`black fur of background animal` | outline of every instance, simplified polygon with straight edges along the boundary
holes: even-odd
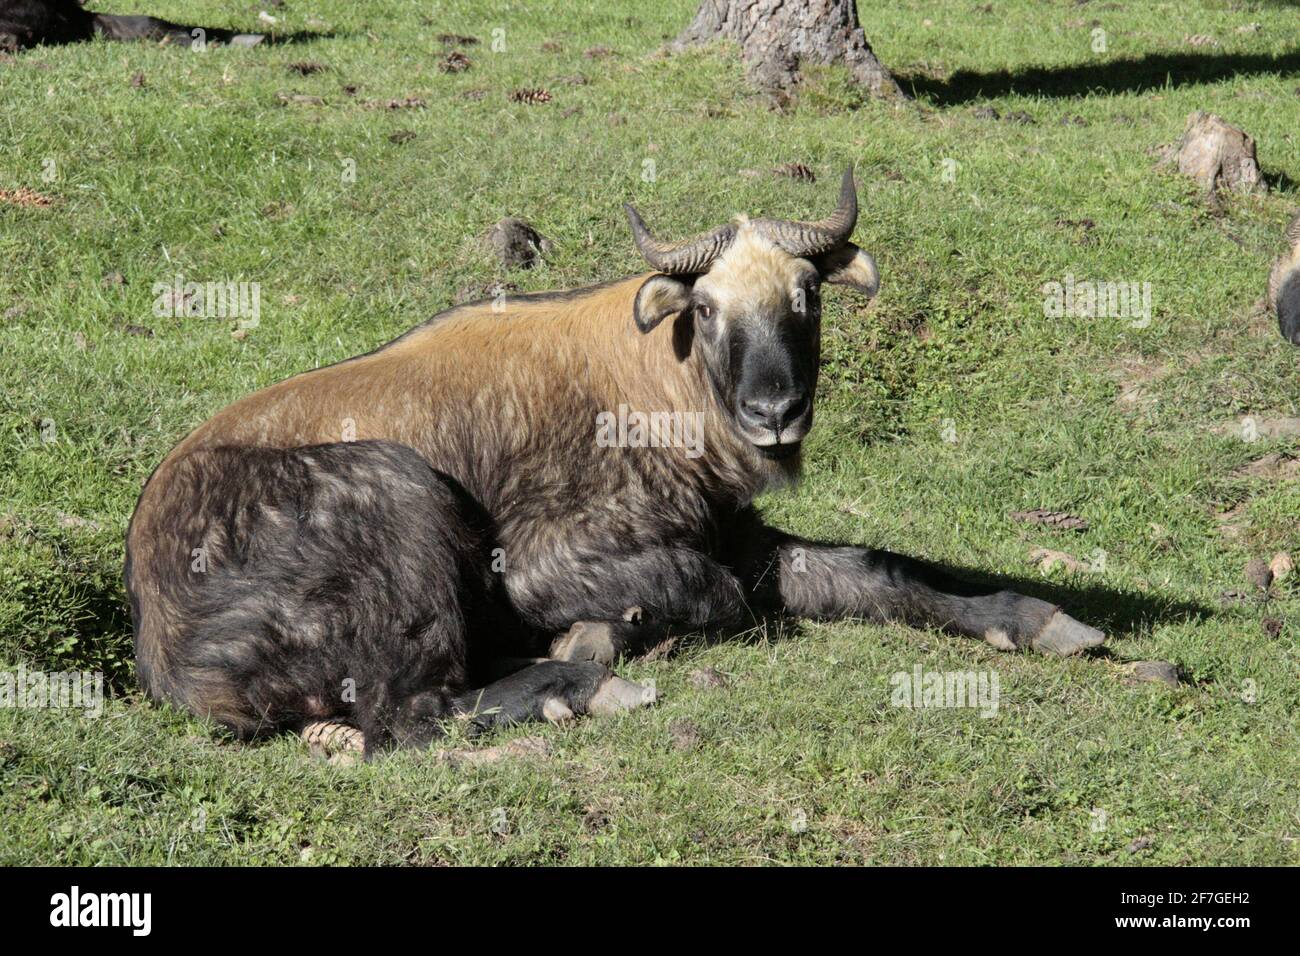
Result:
[[[1300,345],[1300,269],[1295,269],[1283,281],[1278,292],[1276,306],[1280,332],[1285,339],[1295,345]]]
[[[22,47],[44,44],[61,44],[88,40],[94,36],[94,16],[74,0],[0,0],[0,38],[11,37],[11,45]]]
[[[229,42],[237,33],[230,30],[182,25],[145,15],[117,15],[94,12],[84,9],[77,0],[0,0],[0,46],[18,49],[40,45],[57,45],[91,40],[97,34],[111,40],[153,39],[160,40],[170,37],[178,41],[190,42],[193,30],[202,29],[207,40],[214,42]]]

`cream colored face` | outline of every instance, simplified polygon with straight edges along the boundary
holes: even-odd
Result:
[[[743,225],[732,245],[695,284],[696,293],[716,304],[720,311],[719,321],[725,324],[739,317],[750,317],[758,321],[779,322],[786,316],[800,312],[809,293],[816,294],[821,278],[810,261],[793,257],[758,235],[748,226]]]
[[[873,257],[849,243],[811,259],[794,257],[757,232],[747,219],[741,218],[728,248],[701,275],[653,275],[639,289],[634,308],[636,326],[647,333],[669,315],[678,313],[690,316],[693,341],[717,398],[745,440],[769,457],[782,458],[795,454],[812,424],[812,402],[817,380],[820,348],[820,287],[823,282],[845,284],[873,296],[880,284]]]
[[[696,334],[715,391],[744,439],[773,458],[794,454],[812,425],[812,402],[816,384],[820,343],[820,275],[812,262],[789,255],[742,223],[733,245],[694,284],[691,298]]]

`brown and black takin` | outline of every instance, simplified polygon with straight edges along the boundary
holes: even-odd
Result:
[[[649,703],[654,692],[613,675],[608,667],[677,633],[739,629],[766,617],[856,618],[931,626],[984,640],[1000,649],[1072,654],[1101,644],[1105,637],[1044,600],[960,580],[943,569],[886,551],[817,543],[765,526],[751,503],[758,494],[794,482],[812,419],[820,353],[821,286],[832,282],[874,297],[879,284],[875,260],[849,241],[858,214],[851,168],[833,214],[818,222],[740,218],[679,244],[658,241],[631,206],[626,208],[637,248],[655,271],[576,291],[516,296],[451,308],[377,350],[267,387],[225,408],[186,437],[155,470],[141,495],[128,532],[126,572],[141,683],[151,696],[213,718],[243,736],[287,730],[315,732],[330,721],[361,728],[367,753],[428,743],[455,717],[478,729],[509,722],[618,711]]]

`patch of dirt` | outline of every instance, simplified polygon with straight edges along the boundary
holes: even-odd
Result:
[[[1136,854],[1150,848],[1153,843],[1152,838],[1143,836],[1135,839],[1129,844],[1127,849],[1130,854]]]
[[[325,102],[323,98],[319,96],[303,94],[298,94],[282,91],[277,93],[277,97],[281,103],[287,104],[307,106],[324,106]]]
[[[688,675],[688,680],[691,685],[699,689],[711,689],[724,687],[730,682],[726,676],[712,667],[704,667],[693,671]]]
[[[674,749],[681,750],[691,750],[696,748],[701,740],[701,736],[698,726],[691,720],[684,718],[678,718],[670,722],[668,729]]]
[[[435,755],[437,759],[457,765],[487,765],[497,763],[506,759],[541,758],[549,757],[552,752],[551,745],[542,737],[524,737],[509,742],[505,744],[483,748],[466,747],[453,750],[438,750]]]
[[[72,530],[95,532],[103,530],[103,525],[96,521],[78,516],[59,512],[57,516],[57,523],[60,528]]]
[[[1125,408],[1137,410],[1154,405],[1158,400],[1153,393],[1155,384],[1162,380],[1169,372],[1169,368],[1154,360],[1138,357],[1130,357],[1121,360],[1112,371],[1119,389],[1115,404]]]
[[[1249,561],[1244,570],[1244,577],[1249,584],[1260,590],[1267,591],[1273,580],[1273,572],[1269,564],[1257,557]]]
[[[1249,523],[1246,515],[1247,507],[1246,502],[1241,502],[1224,511],[1217,513],[1215,518],[1220,536],[1228,541],[1235,542],[1244,539],[1249,529]]]
[[[1177,665],[1166,661],[1138,661],[1125,667],[1134,682],[1160,682],[1172,686],[1178,686],[1180,682],[1180,670]]]
[[[1073,231],[1072,241],[1076,244],[1083,246],[1092,246],[1097,244],[1096,232],[1096,222],[1090,218],[1072,219],[1061,218],[1056,220],[1056,226]]]
[[[51,197],[44,195],[26,187],[19,187],[13,190],[0,188],[0,202],[25,208],[48,207],[52,205],[54,201]]]
[[[1072,574],[1089,572],[1090,567],[1087,563],[1065,552],[1044,548],[1037,548],[1030,553],[1029,558],[1030,563],[1035,564],[1044,574],[1049,573],[1058,566],[1063,567],[1067,572]]]
[[[610,814],[599,807],[588,807],[583,818],[583,826],[585,831],[590,834],[595,834],[607,829],[612,821]]]
[[[1275,452],[1266,455],[1234,470],[1232,474],[1236,477],[1250,477],[1271,480],[1286,480],[1300,478],[1300,460],[1285,454]]]
[[[1295,437],[1300,437],[1300,417],[1253,415],[1243,415],[1238,419],[1215,426],[1212,430],[1216,435],[1236,437],[1248,441]]]
[[[532,268],[551,250],[552,244],[531,225],[517,218],[507,216],[494,224],[485,237],[486,243],[506,269]]]

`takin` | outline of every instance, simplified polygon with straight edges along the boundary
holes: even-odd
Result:
[[[264,39],[262,34],[242,34],[227,30],[187,26],[148,16],[97,14],[83,9],[79,0],[0,0],[0,48],[13,50],[40,45],[56,45],[91,40],[97,35],[109,40],[130,40],[145,39],[190,44],[201,36],[205,43],[224,43],[237,46],[256,46]]]
[[[979,638],[1000,649],[1067,655],[1100,645],[1105,636],[1043,600],[962,580],[937,567],[886,551],[813,542],[765,526],[751,503],[758,494],[794,483],[812,420],[819,365],[822,284],[840,284],[872,297],[880,286],[874,259],[849,241],[858,215],[851,167],[834,213],[818,222],[741,218],[696,238],[672,244],[655,239],[633,207],[626,207],[636,248],[655,271],[576,291],[523,295],[451,308],[373,352],[289,378],[233,403],[188,435],[157,468],[144,487],[127,533],[126,574],[140,681],[150,696],[220,722],[242,737],[293,730],[317,741],[339,729],[370,756],[387,748],[425,746],[457,718],[476,731],[511,722],[613,713],[650,703],[654,691],[613,675],[609,667],[680,633],[734,631],[769,617],[895,621]]]
[[[1300,214],[1297,214],[1288,225],[1285,236],[1289,251],[1275,261],[1270,272],[1267,296],[1267,305],[1277,316],[1282,337],[1292,344],[1300,345]]]

